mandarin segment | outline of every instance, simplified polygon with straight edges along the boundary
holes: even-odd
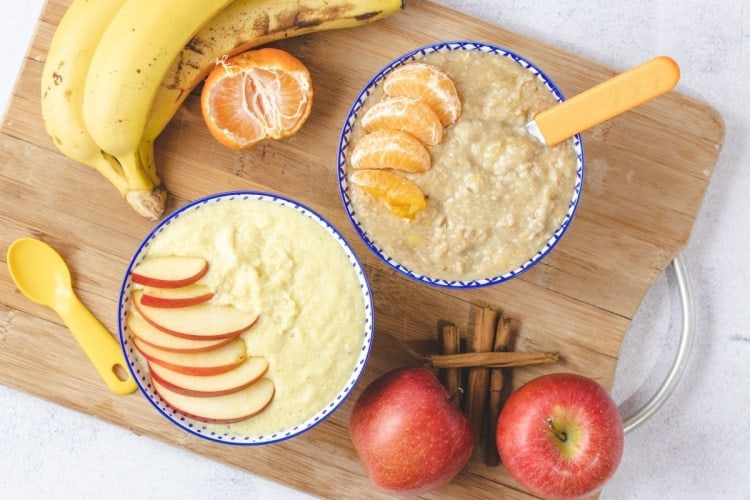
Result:
[[[431,161],[430,154],[422,143],[413,136],[405,132],[397,130],[378,130],[364,136],[354,145],[351,158],[351,164],[354,169],[374,169],[389,168],[418,173],[424,172],[431,167]]]
[[[426,207],[426,201],[419,187],[413,182],[400,175],[384,170],[356,170],[349,175],[351,182],[376,199],[386,204],[390,211],[399,217],[411,218],[419,211]]]
[[[311,112],[313,92],[310,73],[301,61],[285,51],[273,48],[246,51],[217,65],[207,78],[201,94],[201,108],[204,120],[213,136],[221,143],[233,149],[245,149],[265,139],[281,139],[296,134]]]
[[[386,95],[393,97],[402,96],[420,100],[428,105],[439,117],[443,125],[455,123],[461,112],[461,101],[453,81],[445,71],[435,65],[423,63],[410,63],[398,67],[386,76],[383,85],[383,89]]]
[[[443,132],[443,127],[437,114],[426,104],[418,100],[402,96],[388,98],[377,102],[364,113],[361,123],[363,128],[368,132],[379,130],[398,130],[406,132],[417,138],[426,145],[436,145],[442,140]]]

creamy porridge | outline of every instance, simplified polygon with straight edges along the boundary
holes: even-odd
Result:
[[[275,394],[269,406],[256,415],[238,423],[222,425],[221,430],[247,435],[258,435],[275,432],[300,424],[320,411],[335,398],[351,375],[362,348],[365,325],[365,303],[357,274],[340,245],[321,225],[291,208],[267,201],[238,199],[204,204],[197,210],[188,211],[172,221],[152,241],[144,257],[176,255],[202,256],[209,262],[209,269],[201,281],[216,292],[212,300],[217,304],[231,304],[251,314],[258,313],[260,318],[251,329],[242,334],[249,356],[265,356],[269,365],[265,376],[275,384]]]
[[[442,143],[428,147],[432,160],[432,167],[424,173],[397,172],[418,185],[427,200],[427,205],[411,219],[396,216],[383,204],[352,184],[349,193],[356,217],[370,238],[388,255],[415,273],[446,280],[470,280],[497,276],[520,266],[544,246],[563,220],[573,195],[577,164],[576,156],[569,140],[555,147],[544,146],[529,134],[524,125],[537,113],[555,104],[554,97],[534,75],[509,58],[473,50],[430,53],[418,60],[439,66],[451,77],[462,100],[462,114],[454,124],[446,127]],[[377,87],[360,112],[360,116],[384,95]],[[352,130],[351,144],[355,144],[366,134],[358,122]]]

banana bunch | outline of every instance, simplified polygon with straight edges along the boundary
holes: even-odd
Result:
[[[401,10],[405,0],[184,0],[73,0],[54,34],[42,76],[42,114],[46,129],[58,149],[67,157],[96,169],[114,185],[123,197],[140,215],[155,220],[162,216],[167,192],[158,177],[154,156],[154,142],[192,91],[223,58],[277,40],[319,31],[353,27],[372,22]]]

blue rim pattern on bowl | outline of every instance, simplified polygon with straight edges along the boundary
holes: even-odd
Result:
[[[340,406],[350,393],[366,365],[371,349],[374,330],[374,311],[370,287],[359,259],[342,235],[323,217],[308,207],[283,196],[253,191],[234,191],[211,195],[197,200],[178,209],[154,228],[139,246],[127,268],[120,291],[118,319],[118,329],[120,341],[127,365],[141,392],[152,405],[171,422],[191,434],[216,442],[237,445],[256,445],[269,444],[285,440],[305,432],[324,420]],[[125,325],[125,320],[130,301],[132,283],[130,277],[131,270],[143,257],[152,240],[167,226],[184,214],[208,204],[237,199],[266,201],[291,208],[321,225],[340,245],[357,274],[364,301],[365,321],[362,346],[353,371],[342,389],[328,405],[307,420],[291,428],[264,435],[254,436],[240,435],[229,432],[217,432],[218,424],[209,424],[185,416],[168,406],[156,392],[151,384],[149,375],[138,362],[131,337]]]
[[[337,172],[340,196],[349,219],[359,236],[375,255],[387,265],[408,278],[436,287],[463,289],[477,288],[502,283],[526,271],[546,256],[559,241],[567,229],[577,208],[583,186],[584,160],[583,146],[580,133],[572,138],[572,143],[577,159],[577,169],[573,195],[564,219],[553,235],[533,257],[517,268],[499,275],[482,279],[466,280],[448,280],[430,277],[416,272],[399,263],[376,244],[368,235],[357,218],[356,212],[349,196],[349,185],[346,174],[347,152],[350,136],[359,112],[373,91],[390,71],[398,66],[412,61],[429,53],[468,50],[475,50],[491,53],[510,58],[536,76],[555,97],[558,102],[564,101],[563,94],[550,78],[540,69],[528,60],[513,52],[495,45],[470,41],[448,41],[423,46],[405,54],[391,62],[378,72],[365,86],[349,110],[339,139]]]

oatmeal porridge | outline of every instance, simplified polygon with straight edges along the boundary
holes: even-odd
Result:
[[[248,435],[260,435],[290,428],[309,419],[328,405],[344,387],[352,373],[362,349],[365,326],[365,305],[358,275],[341,246],[320,224],[290,207],[258,199],[237,199],[202,205],[198,210],[187,211],[164,227],[150,244],[143,258],[177,255],[203,256],[210,265],[200,282],[216,292],[211,302],[218,305],[230,305],[259,318],[250,329],[241,334],[249,356],[263,356],[269,361],[266,376],[275,386],[275,393],[271,402],[264,410],[246,420],[221,426],[222,430]]]
[[[388,207],[357,186],[350,184],[349,195],[357,220],[370,238],[389,256],[415,273],[446,280],[469,280],[499,276],[520,266],[538,252],[552,236],[563,220],[574,192],[577,159],[570,140],[552,148],[542,144],[529,134],[525,127],[535,114],[555,104],[555,98],[537,77],[510,58],[473,50],[428,53],[418,60],[442,68],[451,78],[461,99],[462,111],[456,122],[446,127],[442,141],[438,145],[427,146],[432,160],[432,167],[421,173],[396,171],[419,187],[428,203],[411,218],[395,216]],[[383,90],[377,87],[361,110],[361,115],[383,97]],[[366,134],[358,120],[351,133],[351,144],[356,145]],[[354,170],[347,164],[347,175],[351,176]]]

